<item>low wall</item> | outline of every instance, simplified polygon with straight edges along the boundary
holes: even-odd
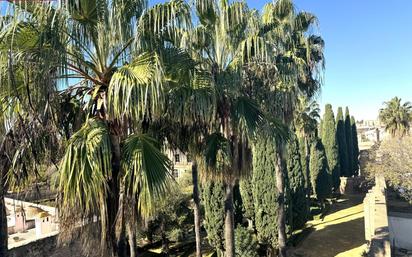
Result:
[[[30,206],[38,207],[46,211],[51,215],[53,216],[57,216],[56,214],[57,209],[54,207],[44,205],[28,202],[5,197],[4,200],[7,206],[8,205],[19,207],[23,206],[23,208],[26,208]]]
[[[357,194],[361,191],[361,186],[362,184],[365,180],[365,178],[361,176],[358,176],[354,177],[341,177],[340,180],[340,186],[339,188],[340,194],[346,195]]]
[[[386,196],[386,185],[385,181],[383,177],[376,177],[375,180],[376,185],[366,194],[364,201],[365,225],[365,237],[369,244],[369,256],[374,257],[391,257],[391,249],[389,233],[389,228],[387,207]]]
[[[77,257],[86,257],[81,254],[81,250],[80,243],[76,242],[70,244],[64,245],[60,245],[62,246],[57,245],[57,239],[58,235],[55,235],[32,242],[9,250],[9,257],[72,257],[70,256]]]

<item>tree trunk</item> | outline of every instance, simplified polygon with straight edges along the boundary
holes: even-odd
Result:
[[[169,241],[166,235],[166,230],[164,218],[162,217],[161,225],[161,229],[162,247],[162,252],[164,255],[165,256],[169,256]]]
[[[284,160],[284,146],[283,142],[276,142],[276,179],[276,183],[278,194],[278,221],[277,223],[278,227],[278,231],[279,257],[286,257],[286,237],[285,214],[285,194],[284,173],[285,169]]]
[[[8,248],[8,240],[7,221],[6,208],[4,200],[4,195],[5,191],[3,187],[4,186],[3,181],[2,171],[0,171],[0,256],[5,257],[7,256]]]
[[[198,172],[197,161],[193,159],[192,166],[192,172],[193,194],[193,198],[194,206],[193,204],[194,214],[195,238],[196,240],[196,257],[200,257],[202,256],[201,251],[201,223],[200,202],[199,196],[198,181]]]
[[[6,205],[5,207],[4,197],[6,192],[6,188],[5,184],[4,177],[5,176],[4,171],[8,170],[9,165],[10,167],[10,162],[8,157],[6,156],[5,151],[5,145],[4,140],[0,146],[0,256],[8,257],[8,239],[7,222]]]
[[[112,147],[112,177],[108,180],[109,192],[107,198],[107,224],[106,231],[109,250],[112,250],[112,256],[117,257],[122,256],[124,250],[119,240],[119,236],[116,233],[116,219],[118,212],[120,203],[119,202],[119,198],[120,190],[118,182],[120,171],[121,152],[120,147],[120,137],[112,130],[110,136]],[[115,128],[110,128],[113,130],[116,130]]]
[[[234,214],[233,193],[233,187],[232,183],[228,183],[226,184],[225,205],[225,229],[224,233],[225,237],[225,256],[228,257],[234,257],[235,255],[235,247],[234,226]]]
[[[129,222],[128,221],[126,230],[127,230],[129,246],[130,250],[130,257],[136,257],[136,250],[135,235],[135,231],[133,227],[131,222]]]

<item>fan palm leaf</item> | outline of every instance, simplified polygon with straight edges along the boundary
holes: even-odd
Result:
[[[106,197],[107,191],[107,184],[106,180],[111,177],[111,144],[107,126],[104,122],[96,119],[89,119],[81,129],[73,135],[73,137],[69,140],[66,152],[59,167],[60,177],[59,191],[63,193],[63,206],[74,207],[80,206],[87,213],[93,212],[102,198]]]

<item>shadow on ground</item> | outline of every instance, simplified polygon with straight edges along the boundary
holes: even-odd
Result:
[[[305,239],[295,252],[295,256],[318,257],[333,257],[339,254],[361,246],[365,243],[363,230],[364,226],[364,218],[357,218],[349,221],[331,225],[327,225],[323,228],[314,232]]]
[[[294,256],[317,257],[332,257],[336,256],[343,257],[354,257],[361,256],[365,242],[364,235],[364,230],[363,195],[353,195],[343,197],[336,203],[334,203],[328,213],[321,219],[308,222],[308,228],[311,232],[297,247],[292,250]]]

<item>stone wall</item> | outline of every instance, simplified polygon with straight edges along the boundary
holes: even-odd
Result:
[[[375,180],[376,185],[367,193],[364,202],[365,224],[365,237],[369,244],[369,256],[374,257],[391,257],[391,250],[389,234],[388,214],[387,210],[386,193],[386,185],[385,181],[383,177],[376,177]]]
[[[70,244],[61,245],[57,245],[57,235],[45,238],[8,250],[9,257],[69,257],[73,256],[80,257],[85,257],[79,253],[81,253],[81,248],[79,242],[75,242]]]

